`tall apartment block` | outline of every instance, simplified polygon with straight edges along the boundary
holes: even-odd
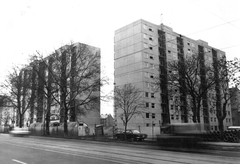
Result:
[[[86,61],[86,57],[83,57],[83,54],[90,55],[96,55],[99,57],[89,58],[90,62],[95,63],[99,66],[93,69],[100,69],[100,48],[95,47],[81,43],[75,43],[71,45],[66,45],[61,47],[54,52],[60,56],[66,53],[66,57],[64,61],[60,60],[67,66],[67,71],[65,71],[66,76],[61,82],[66,79],[66,85],[68,88],[67,94],[71,94],[66,98],[70,100],[72,95],[75,91],[75,87],[80,87],[80,82],[79,78],[82,78],[82,83],[89,83],[89,85],[100,77],[100,70],[97,70],[98,73],[93,74],[91,78],[84,78],[80,77],[84,75],[76,75],[76,73],[82,74],[83,73],[88,73],[87,69],[92,69],[94,68],[90,68],[91,63],[89,67],[85,66],[88,61]],[[49,71],[50,69],[54,69],[52,65],[56,64],[60,59],[53,58],[54,54],[50,54],[50,55],[44,58],[44,61],[34,63],[31,63],[28,69],[30,70],[31,76],[30,76],[33,84],[32,93],[34,96],[35,101],[33,101],[31,107],[27,113],[26,111],[25,119],[30,117],[31,121],[30,123],[37,122],[42,123],[43,117],[46,113],[47,102],[48,100],[42,89],[46,86],[44,86],[46,81],[53,86],[58,86],[60,89],[59,85],[54,84],[53,79]],[[89,126],[92,129],[94,129],[95,125],[100,123],[100,86],[90,91],[87,90],[80,92],[79,88],[77,94],[75,97],[76,100],[71,100],[69,115],[68,121],[78,122],[82,122]],[[85,111],[84,105],[80,106],[75,105],[75,101],[83,100],[87,97],[93,95],[98,97],[96,101],[99,101],[99,103],[91,108],[92,110]],[[64,115],[64,114],[60,112],[64,112],[60,107],[59,103],[54,103],[56,104],[51,106],[50,116],[57,116],[60,118],[60,122]],[[54,96],[57,98],[57,96],[60,102],[60,92]],[[33,69],[39,69],[37,74],[36,71],[31,71]],[[94,85],[88,87],[92,89]],[[48,67],[45,66],[47,62],[48,63]],[[65,52],[71,51],[71,53],[67,53]],[[82,59],[78,55],[82,55]],[[58,79],[60,77],[53,77]],[[79,112],[81,107],[81,113]],[[61,67],[57,69],[62,69]],[[82,65],[82,67],[79,66]],[[82,86],[87,87],[88,86]]]
[[[240,126],[240,90],[235,88],[230,88],[231,98],[231,103],[232,119],[232,125],[235,126]]]
[[[142,100],[147,104],[142,115],[137,115],[132,119],[128,125],[128,128],[133,129],[138,129],[142,132],[153,136],[160,133],[160,129],[164,124],[173,123],[181,123],[186,122],[187,114],[180,110],[180,112],[175,112],[174,108],[178,108],[182,109],[187,107],[183,105],[176,107],[168,96],[167,83],[168,70],[167,66],[167,62],[173,60],[179,60],[186,57],[186,55],[190,55],[197,51],[203,61],[211,63],[220,56],[225,55],[225,52],[219,50],[208,45],[207,42],[200,40],[195,40],[181,35],[173,31],[173,29],[163,24],[157,25],[144,20],[138,20],[115,31],[114,46],[114,78],[115,86],[121,86],[130,83],[141,89],[145,93]],[[212,130],[218,130],[218,124],[215,112],[208,112],[209,110],[204,111],[201,122],[209,124]],[[155,78],[160,76],[161,81],[160,86],[160,93],[154,92],[154,87],[153,82]],[[118,109],[114,109],[117,127],[121,128],[123,127],[122,120],[118,117],[119,113]],[[231,125],[231,113],[227,117],[228,122],[224,122],[225,128]],[[207,96],[204,103],[203,100],[203,108],[210,108],[207,101]],[[226,111],[231,112],[230,106]],[[183,96],[185,94],[183,90],[182,92]]]

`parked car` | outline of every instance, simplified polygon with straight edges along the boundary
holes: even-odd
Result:
[[[14,127],[9,133],[11,134],[9,135],[16,136],[28,136],[30,133],[31,132],[27,129],[29,128],[24,127],[20,128],[21,127]]]
[[[143,134],[138,131],[140,130],[132,129],[128,129],[126,132],[126,139],[128,140],[137,141],[141,141],[147,138],[147,134]],[[125,132],[123,131],[119,131],[113,136],[118,139],[123,140],[125,139]]]

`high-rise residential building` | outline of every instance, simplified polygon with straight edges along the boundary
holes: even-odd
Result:
[[[60,105],[63,102],[67,103],[68,113],[68,121],[71,122],[85,123],[90,129],[94,129],[95,125],[100,123],[100,81],[99,83],[100,75],[100,48],[95,47],[81,43],[76,43],[63,46],[55,51],[55,53],[51,54],[43,59],[32,62],[25,70],[29,72],[29,80],[31,80],[31,95],[28,95],[32,98],[31,104],[28,110],[30,114],[25,115],[25,120],[31,120],[30,123],[39,122],[41,123],[46,117],[48,100],[50,103],[50,119],[53,114],[53,117],[61,119],[57,121],[63,122],[65,114]],[[65,92],[65,98],[62,97],[63,92]]]
[[[130,121],[127,128],[134,129],[138,129],[142,132],[147,133],[150,137],[160,133],[160,128],[166,124],[171,123],[179,123],[186,122],[188,116],[184,111],[176,112],[175,108],[185,108],[184,103],[180,106],[175,106],[172,102],[168,94],[168,70],[167,65],[168,61],[175,60],[179,60],[197,52],[205,63],[213,63],[215,59],[225,55],[225,52],[209,46],[207,42],[200,40],[194,40],[174,32],[172,28],[162,24],[160,26],[141,19],[123,27],[115,31],[114,46],[114,82],[115,86],[121,86],[130,83],[134,85],[143,91],[143,100],[145,104],[142,115],[135,115]],[[201,118],[201,122],[210,125],[211,130],[218,130],[218,121],[216,115],[216,110],[212,109],[210,113],[209,107],[206,94],[202,103],[202,109],[208,109],[204,111]],[[119,110],[114,109],[116,123],[119,128],[123,128],[123,124],[119,116]],[[161,80],[160,85],[160,92],[154,92],[156,86],[153,85],[155,77],[160,77]],[[226,116],[228,121],[224,123],[224,129],[231,125],[231,114]],[[226,112],[230,112],[230,106],[229,105]],[[183,90],[181,94],[187,96]],[[190,118],[187,122],[191,122]],[[205,78],[201,81],[204,82]]]
[[[231,103],[232,119],[232,125],[235,126],[240,126],[240,90],[236,88],[230,88],[231,98]]]

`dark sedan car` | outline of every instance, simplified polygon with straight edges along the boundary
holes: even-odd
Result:
[[[143,134],[141,133],[137,130],[133,129],[130,129],[126,131],[126,139],[128,140],[137,141],[141,141],[147,138],[147,134]],[[115,134],[115,138],[123,140],[125,139],[125,132],[118,132]]]

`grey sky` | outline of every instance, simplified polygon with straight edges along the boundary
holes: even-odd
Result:
[[[7,70],[11,70],[13,64],[27,63],[28,56],[34,53],[38,50],[45,56],[49,54],[59,47],[72,41],[77,42],[81,42],[101,48],[102,62],[102,70],[113,81],[114,32],[114,31],[130,23],[139,19],[144,19],[155,24],[162,23],[173,28],[174,31],[188,37],[195,39],[200,39],[208,42],[209,45],[225,51],[228,59],[232,59],[239,56],[240,48],[240,44],[239,40],[240,36],[240,0],[142,0],[62,0],[9,0],[0,2],[0,19],[1,23],[0,30],[0,44],[2,48],[1,52],[0,69],[0,81],[3,81],[5,75]],[[109,105],[105,104],[102,108],[102,113],[113,113],[110,102]],[[113,86],[111,81],[109,86],[105,87],[106,91],[110,91]]]

